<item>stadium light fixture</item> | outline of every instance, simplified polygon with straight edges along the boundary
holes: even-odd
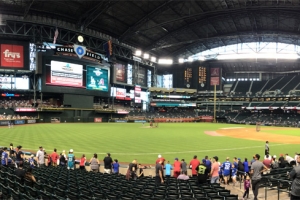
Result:
[[[149,59],[150,57],[151,56],[147,53],[144,53],[143,59],[144,58],[145,59]]]
[[[252,81],[252,78],[250,78],[250,81]]]
[[[136,50],[135,55],[137,56],[141,56],[142,55],[142,51],[140,50]]]
[[[188,62],[193,62],[194,58],[193,60],[193,57],[189,57],[188,60]]]
[[[156,57],[151,57],[151,62],[156,62]]]
[[[198,60],[203,61],[205,60],[205,57],[201,56],[199,56]]]
[[[184,59],[183,58],[179,58],[178,62],[181,63],[185,62],[184,61]]]
[[[173,60],[171,59],[159,59],[158,62],[158,64],[167,65],[173,64]]]

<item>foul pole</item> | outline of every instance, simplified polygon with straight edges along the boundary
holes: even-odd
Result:
[[[214,117],[213,122],[216,123],[216,85],[214,85]]]

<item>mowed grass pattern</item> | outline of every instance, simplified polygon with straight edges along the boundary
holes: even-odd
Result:
[[[175,157],[182,159],[191,160],[194,155],[198,155],[200,159],[207,155],[211,157],[218,155],[221,161],[224,161],[227,156],[232,157],[248,158],[250,160],[253,154],[257,153],[264,154],[264,147],[265,141],[260,141],[248,140],[226,137],[215,137],[204,134],[204,131],[213,131],[220,128],[235,127],[238,125],[226,124],[196,123],[186,123],[174,124],[160,123],[158,128],[143,128],[143,125],[138,123],[127,124],[115,123],[63,123],[59,124],[40,124],[16,126],[12,129],[6,127],[0,128],[1,138],[0,146],[8,146],[12,142],[15,146],[22,145],[24,150],[31,150],[36,152],[41,145],[45,148],[47,153],[51,153],[55,147],[59,151],[73,149],[77,158],[84,153],[89,160],[93,153],[98,153],[100,160],[104,157],[105,153],[110,152],[113,158],[117,158],[121,162],[130,162],[134,159],[138,159],[139,163],[153,164],[156,159],[158,154],[162,154],[167,160],[173,161]],[[271,154],[289,153],[293,155],[297,149],[297,145],[281,144],[275,144],[270,141]],[[287,132],[286,128],[282,133],[283,134]],[[245,128],[250,126],[241,126]]]

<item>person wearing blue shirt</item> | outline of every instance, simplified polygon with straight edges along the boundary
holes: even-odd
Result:
[[[245,177],[245,179],[248,174],[249,176],[249,164],[247,158],[245,158],[245,161],[243,163],[244,167]]]
[[[222,167],[219,162],[219,182],[222,183],[224,179],[223,178],[223,172]]]
[[[67,167],[68,166],[67,168],[69,169],[73,169],[74,171],[75,167],[75,157],[73,153],[73,149],[70,149],[68,156],[67,157],[68,163]]]
[[[237,170],[238,168],[238,161],[237,157],[234,157],[233,162],[234,165]]]
[[[222,168],[223,172],[224,180],[225,185],[227,185],[230,177],[231,168],[231,164],[229,160],[231,158],[227,157],[225,162],[222,164]]]
[[[211,171],[211,162],[208,158],[208,156],[205,156],[205,164],[209,171],[210,169]]]
[[[34,156],[33,153],[29,159],[30,167],[33,168],[35,167],[34,160]]]
[[[113,169],[113,173],[116,174],[120,173],[119,172],[119,168],[120,166],[117,159],[114,159],[114,163],[112,165]]]
[[[1,162],[2,166],[3,166],[7,167],[8,165],[8,158],[7,147],[4,147],[3,150],[3,152],[1,156]]]
[[[167,178],[170,178],[171,174],[172,167],[170,163],[169,164],[169,160],[165,166],[165,173]]]
[[[233,181],[233,186],[235,186],[236,181],[237,169],[233,163],[232,166],[231,173],[232,183]]]

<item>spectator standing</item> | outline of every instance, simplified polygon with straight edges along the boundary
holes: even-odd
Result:
[[[86,160],[85,154],[83,154],[80,160],[80,168],[81,170],[85,170],[85,166]]]
[[[251,177],[247,176],[246,177],[244,184],[244,189],[245,191],[243,195],[243,199],[246,200],[246,195],[248,200],[249,196],[249,191],[251,187],[250,178]]]
[[[128,181],[131,177],[132,180],[136,180],[137,176],[136,174],[137,168],[137,160],[134,160],[129,164],[126,176],[126,178]]]
[[[271,168],[272,159],[271,161],[269,158],[269,156],[268,153],[263,161],[263,163],[267,168]]]
[[[35,166],[34,160],[34,156],[33,153],[29,159],[30,168],[34,168]]]
[[[43,148],[44,147],[40,146],[38,151],[37,152],[36,156],[38,167],[42,167],[45,166],[45,154],[43,150]]]
[[[252,188],[254,196],[254,200],[257,200],[259,186],[261,179],[262,178],[261,173],[269,169],[263,164],[263,163],[259,161],[260,157],[260,155],[258,154],[255,155],[255,159],[256,161],[251,165],[251,169],[250,173],[252,176]]]
[[[265,155],[266,155],[270,153],[269,150],[269,143],[270,142],[266,141],[265,146]]]
[[[110,169],[112,169],[112,165],[113,161],[111,157],[110,153],[107,153],[106,157],[103,159],[104,163],[104,173],[106,173],[110,174],[112,170]]]
[[[14,154],[13,143],[10,143],[10,148],[9,146],[10,150],[10,156],[13,156]]]
[[[215,156],[214,155],[213,160],[212,166],[210,174],[211,178],[211,183],[219,183],[219,167],[218,158],[219,157]]]
[[[62,152],[60,155],[59,162],[59,166],[64,167],[66,166],[66,158],[63,154]]]
[[[187,164],[183,158],[181,161],[181,172],[182,174],[185,173],[187,174]]]
[[[251,163],[251,166],[255,161],[255,155],[254,155],[250,163]]]
[[[161,166],[162,164],[162,169],[164,169],[165,158],[162,157],[162,155],[158,155],[158,157],[156,161],[156,164],[160,162],[158,161],[162,161]],[[164,177],[164,170],[162,170],[163,175]]]
[[[237,171],[237,175],[240,177],[241,181],[243,181],[244,173],[244,163],[240,160],[242,159],[238,158],[237,169],[236,167]]]
[[[225,162],[222,164],[223,176],[224,180],[224,184],[227,185],[230,177],[231,168],[231,164],[229,160],[229,157],[227,157]]]
[[[178,158],[175,158],[174,165],[173,163],[174,167],[174,168],[173,172],[174,170],[173,177],[177,178],[180,174],[181,168],[181,164],[179,160],[178,162]]]
[[[299,200],[300,198],[300,165],[299,167],[300,161],[300,156],[298,156],[297,159],[298,166],[294,167],[292,171],[289,174],[290,179],[292,180],[291,195],[290,199],[293,200]]]
[[[23,163],[24,159],[23,161],[24,158],[24,155],[22,151],[21,150],[22,146],[18,145],[20,146],[17,146],[16,151],[16,164],[21,163]]]
[[[2,166],[7,167],[8,167],[8,156],[7,147],[4,147],[3,150],[1,157],[1,162]]]
[[[100,162],[97,157],[97,155],[95,152],[94,155],[90,160],[90,167],[93,172],[99,172],[99,168]]]
[[[236,169],[234,164],[232,164],[231,173],[231,177],[233,184],[233,186],[235,186],[237,173],[237,167]]]
[[[276,156],[275,154],[272,158],[271,167],[273,169],[277,169],[279,166],[278,160],[276,160]]]
[[[162,170],[163,172],[162,163],[163,161],[161,160],[156,164],[155,169],[156,176],[155,179],[156,185],[159,185],[164,183],[163,177],[163,173]]]
[[[200,161],[197,159],[197,155],[196,154],[190,162],[190,167],[192,170],[192,176],[195,177],[197,176],[197,172],[196,168],[200,165]]]
[[[208,170],[211,171],[211,166],[212,164],[210,159],[208,159],[208,156],[205,156],[205,164]]]
[[[292,166],[296,165],[296,162],[293,157],[292,157],[287,154],[286,153],[286,157],[285,160],[290,164],[288,165]]]
[[[165,172],[166,178],[170,178],[171,176],[172,165],[171,165],[169,161],[167,161],[167,164],[165,166]]]
[[[233,159],[233,163],[236,169],[238,169],[238,161],[237,157],[234,157]]]
[[[249,164],[247,159],[246,157],[243,163],[244,167],[245,177],[245,179],[247,174],[249,177]]]
[[[280,156],[278,160],[279,162],[279,167],[282,168],[286,167],[287,163],[288,164],[286,160],[285,159],[283,154],[280,154]]]
[[[57,155],[57,150],[55,147],[54,150],[52,154],[50,155],[52,163],[52,166],[57,166],[57,161],[59,158],[58,153]]]
[[[70,169],[74,170],[75,168],[75,157],[73,153],[73,149],[70,149],[69,153],[67,159],[68,157],[67,164],[67,169]]]
[[[208,176],[210,172],[209,167],[208,169],[205,163],[206,160],[204,159],[201,161],[205,161],[203,162],[198,166],[197,167],[196,169],[198,173],[197,176],[198,184],[202,184],[207,183]]]
[[[113,168],[113,173],[115,174],[119,174],[119,168],[120,166],[117,159],[114,159],[114,161],[112,165],[114,166],[112,166]]]

